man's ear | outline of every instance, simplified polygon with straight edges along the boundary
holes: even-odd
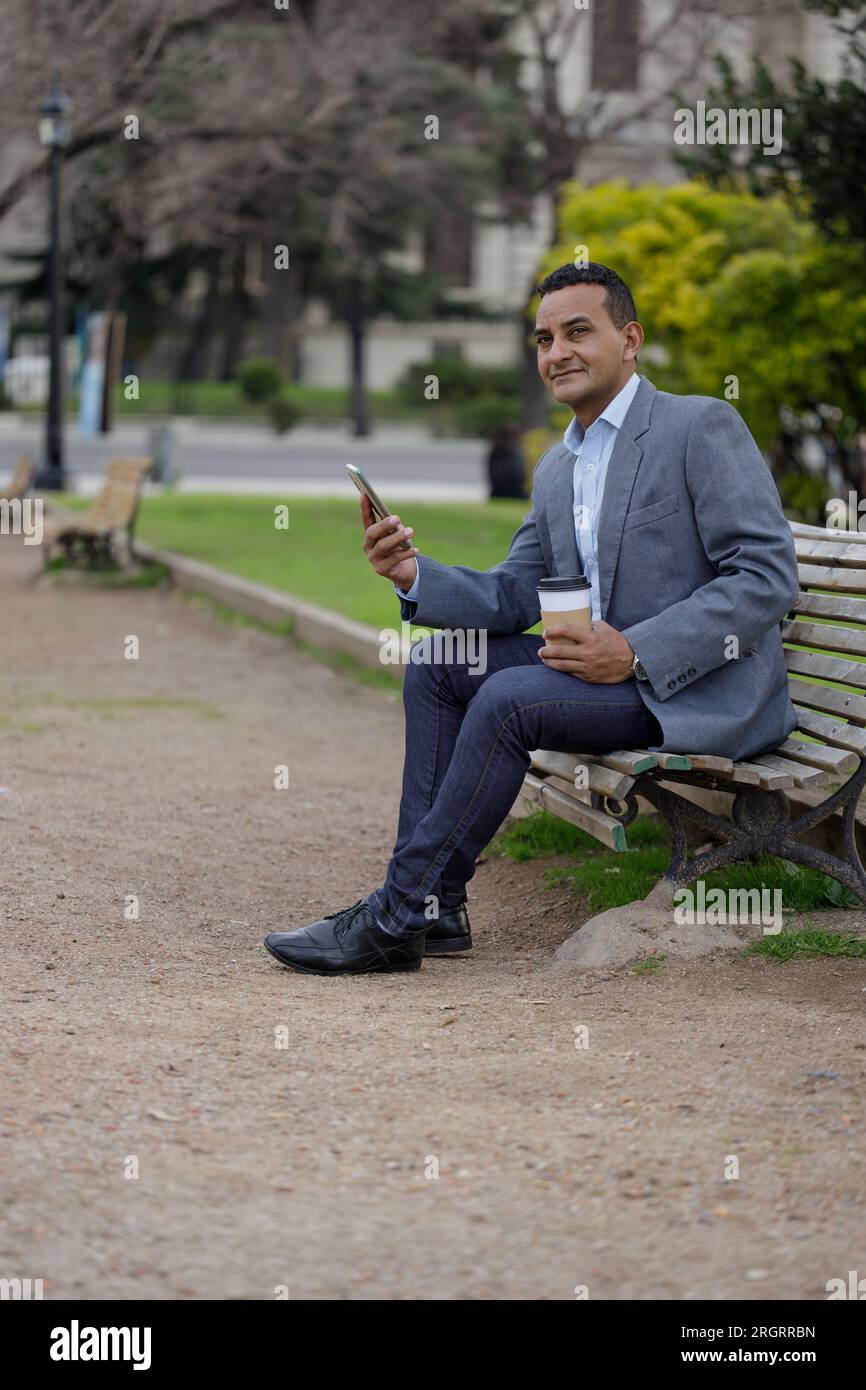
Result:
[[[644,333],[640,324],[634,321],[625,326],[623,331],[625,340],[623,361],[632,361],[636,359],[644,341]]]

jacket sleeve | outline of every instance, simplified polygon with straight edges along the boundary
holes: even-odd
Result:
[[[416,601],[401,598],[401,618],[435,628],[470,628],[488,631],[489,635],[519,633],[538,622],[540,615],[536,583],[549,573],[537,532],[534,508],[526,516],[512,538],[505,559],[493,568],[481,571],[462,565],[449,566],[423,555],[424,580]]]
[[[480,628],[492,635],[524,631],[541,618],[538,602],[537,583],[548,571],[535,524],[535,512],[528,512],[514,534],[505,559],[490,570],[473,570],[465,564],[443,564],[424,555],[424,588],[414,603],[407,599],[400,599],[400,616],[423,627]]]
[[[404,590],[400,588],[395,584],[393,586],[399,598],[406,600],[417,600],[420,586],[420,557],[416,557],[416,576],[409,590]]]
[[[718,576],[663,612],[625,629],[623,633],[644,667],[656,696],[661,702],[739,654],[780,621],[797,600],[799,585],[793,538],[772,475],[740,414],[725,401],[709,400],[690,427],[686,448],[686,481],[692,499],[696,523],[706,555]]]

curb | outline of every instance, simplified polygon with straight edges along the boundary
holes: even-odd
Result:
[[[242,615],[262,622],[275,623],[291,620],[293,625],[292,635],[319,647],[348,654],[362,665],[392,675],[396,681],[402,680],[403,667],[382,663],[379,658],[381,646],[378,631],[374,628],[270,587],[229,574],[205,563],[134,540],[134,550],[137,558],[166,566],[174,584],[184,592],[203,594],[233,609]]]

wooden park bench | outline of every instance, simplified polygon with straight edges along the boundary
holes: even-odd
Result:
[[[663,815],[671,834],[673,856],[652,897],[661,902],[712,870],[763,852],[819,870],[846,886],[866,904],[866,876],[856,842],[858,799],[866,781],[866,659],[866,633],[866,534],[792,523],[801,590],[797,604],[781,624],[791,695],[798,717],[797,729],[778,748],[741,762],[714,755],[623,750],[596,756],[535,750],[522,790],[523,798],[576,825],[615,850],[627,849],[626,830],[638,813],[638,796]],[[688,860],[685,826],[689,821],[717,843]],[[728,815],[709,807],[719,804],[718,791],[732,795]]]
[[[19,459],[9,484],[5,488],[0,485],[0,501],[12,502],[22,499],[29,488],[34,470],[33,462],[28,456],[22,455]]]
[[[65,513],[46,526],[44,531],[45,565],[49,563],[56,547],[61,546],[69,562],[82,558],[93,567],[114,565],[122,560],[128,563],[133,557],[133,535],[143,484],[152,467],[152,458],[114,458],[107,463],[103,484],[93,503],[79,514]]]

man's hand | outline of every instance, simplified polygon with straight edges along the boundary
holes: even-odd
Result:
[[[539,655],[546,666],[581,678],[591,683],[615,683],[631,678],[634,652],[622,634],[605,622],[593,622],[591,630],[577,624],[565,622],[546,626],[544,630],[545,644],[539,650]]]
[[[376,522],[371,503],[365,494],[360,499],[361,520],[364,527],[364,537],[363,548],[376,573],[388,579],[404,590],[410,589],[417,575],[417,564],[414,557],[420,553],[417,548],[407,551],[401,548],[401,540],[412,538],[413,528],[402,528],[399,517],[393,515],[380,522]]]

